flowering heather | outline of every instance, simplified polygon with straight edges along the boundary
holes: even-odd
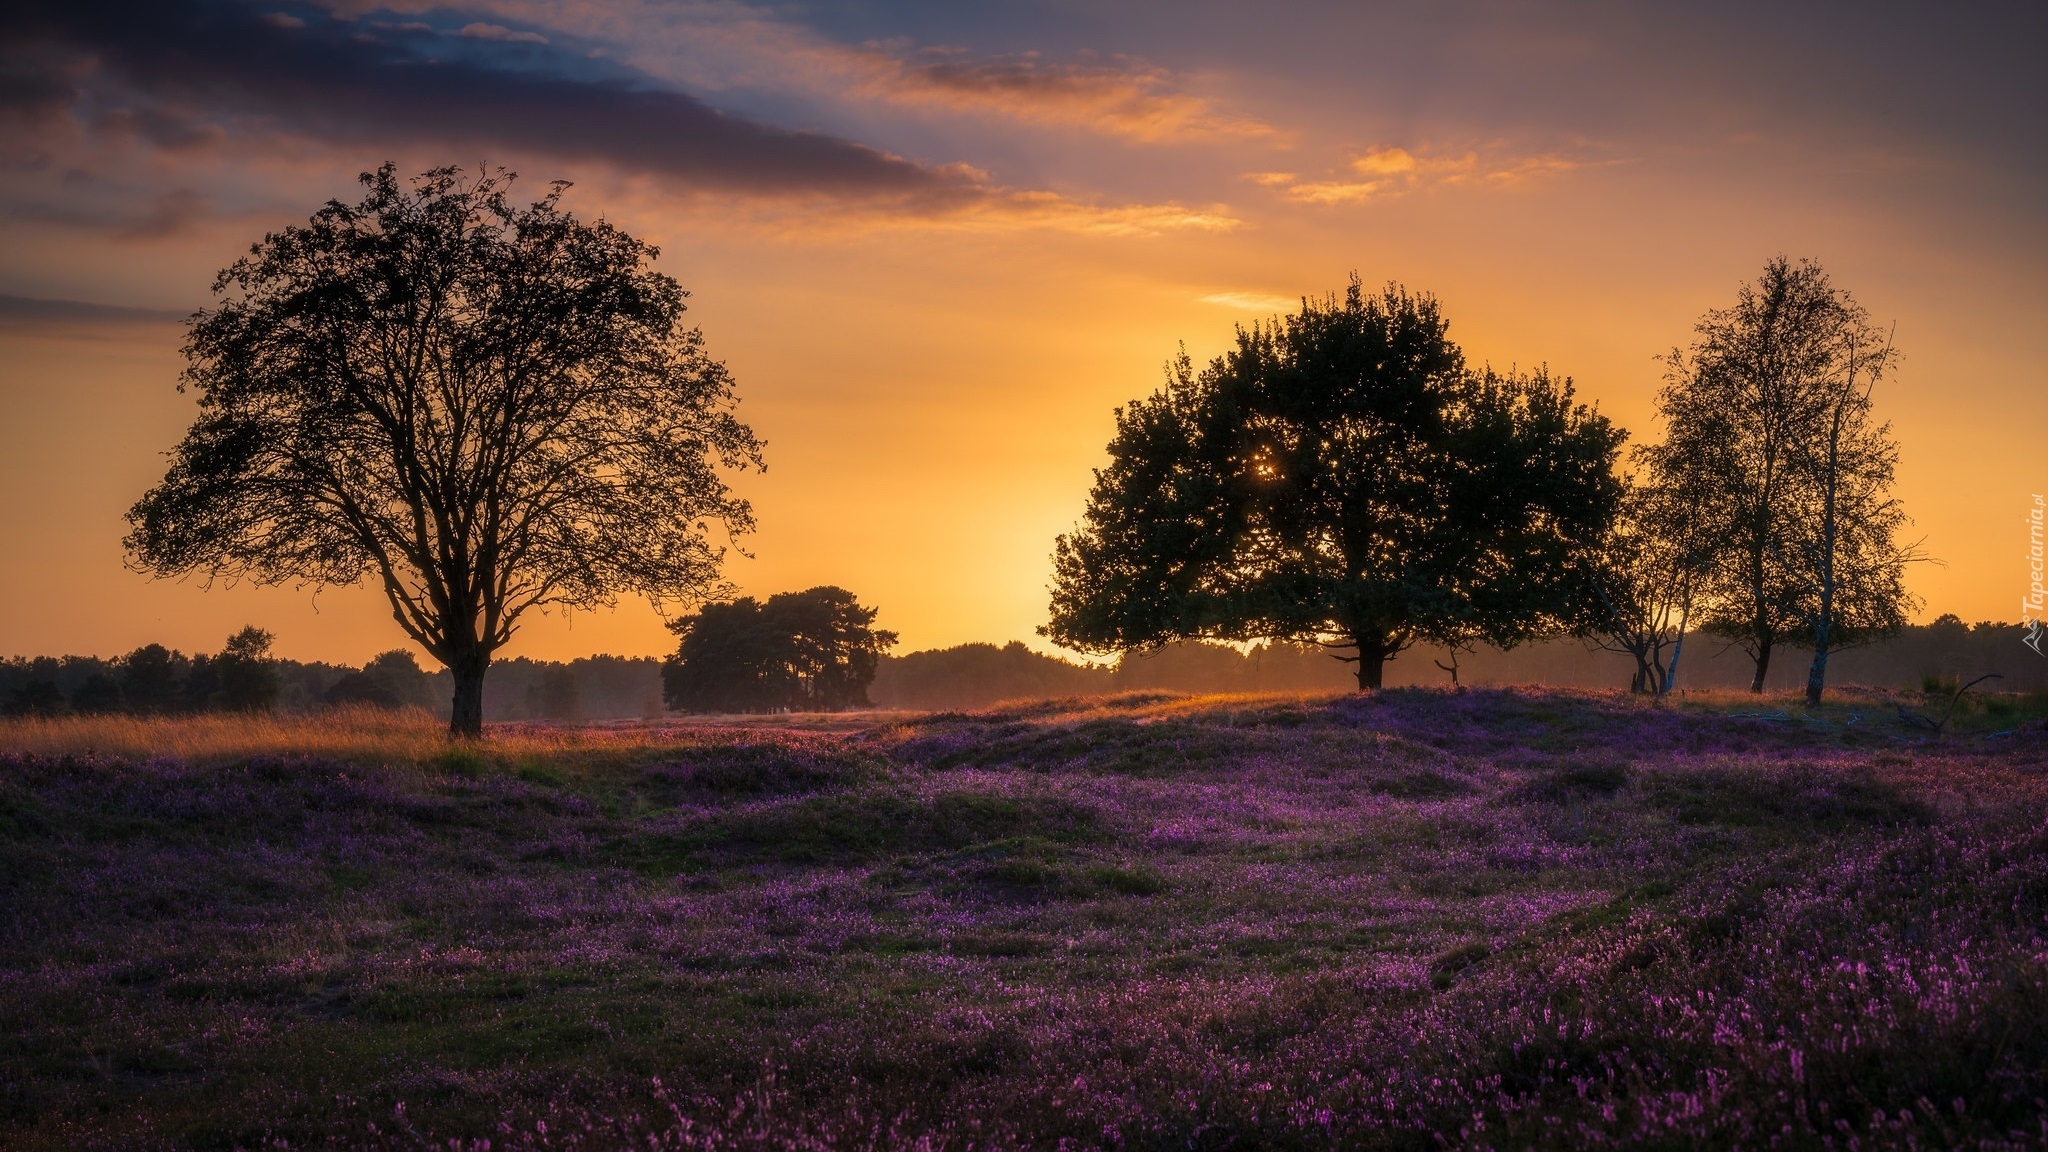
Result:
[[[1732,694],[1659,709],[1622,696],[1530,690],[1394,690],[1357,698],[1132,696],[923,716],[505,730],[483,747],[442,746],[419,717],[376,729],[62,729],[25,723],[0,728],[0,1146],[29,1148],[413,1147],[451,1149],[1610,1147],[2048,1148],[2048,734],[2031,701],[1993,697],[1933,737],[1895,721],[1904,698],[1856,693],[1815,712]]]

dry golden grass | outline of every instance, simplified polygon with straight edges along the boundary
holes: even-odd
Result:
[[[171,716],[107,715],[0,719],[0,751],[41,756],[104,755],[138,759],[159,756],[191,763],[216,763],[263,755],[314,757],[353,763],[418,764],[463,746],[449,738],[444,721],[419,708],[400,711],[354,706],[315,713],[270,715],[223,713]],[[864,729],[902,716],[896,712],[757,716],[693,716],[686,719],[576,723],[491,723],[475,749],[505,760],[543,759],[584,752],[626,752],[720,739],[737,731],[845,732]]]
[[[41,756],[102,755],[139,759],[160,756],[191,763],[218,763],[262,755],[307,756],[354,763],[421,764],[465,749],[446,734],[445,722],[424,710],[397,711],[358,706],[303,715],[210,714],[179,716],[82,716],[0,719],[0,752]],[[467,749],[500,761],[576,760],[583,756],[653,751],[686,743],[722,743],[748,733],[831,735],[865,731],[898,732],[929,713],[873,710],[863,712],[712,716],[584,723],[506,722],[487,724],[484,740]],[[1682,712],[1749,714],[1840,724],[1891,723],[1899,711],[1942,713],[1947,703],[1913,691],[1832,686],[1822,709],[1807,709],[1799,693],[1753,694],[1731,688],[1681,692],[1662,703],[1617,690],[1524,689],[1538,696],[1600,702],[1609,707],[1672,708]],[[1141,720],[1186,719],[1287,705],[1322,706],[1348,693],[1183,694],[1166,692],[1132,692],[1119,695],[1007,701],[976,713],[1067,724],[1116,717]],[[2048,713],[2048,694],[1974,693],[1962,701],[1950,726],[1956,732],[1991,730],[2035,722]],[[1421,690],[1457,695],[1446,686]]]
[[[370,708],[354,708],[305,715],[209,714],[186,716],[77,716],[0,720],[0,749],[43,756],[97,754],[137,758],[164,756],[198,764],[259,754],[321,756],[349,761],[414,762],[447,748],[446,725],[422,710],[393,711]]]

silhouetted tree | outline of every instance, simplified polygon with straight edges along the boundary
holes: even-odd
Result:
[[[1814,429],[1793,444],[1793,509],[1777,561],[1788,573],[1794,594],[1786,606],[1813,652],[1805,692],[1808,704],[1821,703],[1831,654],[1899,633],[1919,601],[1904,588],[1905,565],[1918,557],[1917,549],[1898,540],[1907,518],[1899,501],[1889,494],[1899,453],[1888,423],[1875,422],[1872,393],[1894,355],[1889,338],[1871,329],[1861,308],[1842,292],[1834,335],[1836,369],[1819,386],[1821,401]]]
[[[860,605],[853,594],[835,586],[818,586],[803,592],[774,595],[766,605],[766,614],[779,633],[789,637],[790,666],[794,674],[797,706],[800,710],[831,711],[870,706],[865,690],[873,682],[881,653],[898,641],[895,632],[872,628],[879,610]]]
[[[382,708],[395,709],[402,706],[402,700],[374,677],[362,670],[350,670],[328,687],[321,699],[330,706],[365,705]]]
[[[1416,641],[1507,646],[1565,626],[1583,592],[1579,556],[1606,531],[1620,494],[1612,463],[1624,434],[1574,400],[1569,380],[1468,371],[1434,300],[1393,287],[1367,297],[1355,277],[1343,299],[1305,300],[1298,314],[1239,333],[1235,347],[1197,376],[1185,354],[1169,366],[1167,388],[1118,412],[1110,465],[1098,473],[1081,528],[1057,542],[1049,637],[1085,653],[1144,649],[1175,638],[1314,640],[1353,650],[1360,690],[1380,686],[1384,662]]]
[[[133,563],[156,573],[344,585],[375,575],[401,628],[453,673],[452,733],[481,733],[483,675],[526,611],[538,605],[604,606],[625,590],[660,600],[692,599],[717,590],[722,552],[706,538],[711,519],[731,534],[752,528],[749,505],[730,495],[718,469],[760,465],[759,442],[732,414],[733,385],[724,367],[706,355],[700,333],[680,327],[686,295],[673,279],[647,269],[658,250],[605,222],[583,223],[559,207],[563,183],[523,209],[508,201],[509,174],[436,169],[405,187],[389,164],[361,179],[368,192],[356,205],[331,202],[305,225],[269,235],[215,281],[222,302],[190,323],[183,383],[198,390],[202,410],[164,477],[129,513]]]
[[[121,660],[119,677],[121,692],[128,711],[139,714],[160,714],[178,711],[183,703],[183,681],[190,662],[179,653],[152,642],[129,653]]]
[[[1788,642],[1815,646],[1807,696],[1818,703],[1830,649],[1898,629],[1908,606],[1901,573],[1912,552],[1895,540],[1904,516],[1887,494],[1896,453],[1887,426],[1872,422],[1869,392],[1894,357],[1888,338],[1871,327],[1866,312],[1809,260],[1795,266],[1781,256],[1769,261],[1756,282],[1740,286],[1734,307],[1709,311],[1698,324],[1692,348],[1672,351],[1659,403],[1666,439],[1643,455],[1655,472],[1688,494],[1714,548],[1705,593],[1711,608],[1707,629],[1733,639],[1754,660],[1752,691],[1762,692],[1774,649]]]
[[[91,672],[73,691],[70,700],[71,710],[82,715],[101,715],[121,712],[125,706],[119,682],[106,672]]]
[[[362,672],[391,696],[398,705],[427,707],[431,705],[433,697],[432,676],[420,667],[413,653],[403,649],[394,649],[376,655],[364,665]]]
[[[66,700],[59,686],[53,680],[40,679],[31,681],[17,689],[11,694],[4,707],[6,714],[16,716],[54,717],[64,714],[66,710]]]
[[[176,710],[188,713],[203,713],[214,709],[220,697],[220,683],[219,670],[215,665],[215,656],[203,653],[195,653],[186,664],[184,677],[181,681]]]
[[[664,702],[670,709],[701,712],[760,712],[785,707],[790,694],[782,683],[785,652],[765,619],[762,604],[749,596],[728,602],[705,604],[698,612],[672,622],[670,627],[680,638],[678,650],[664,664],[662,672]]]
[[[670,625],[680,638],[678,650],[663,666],[664,699],[670,707],[690,711],[754,712],[784,710],[830,711],[868,706],[866,690],[874,678],[881,653],[896,642],[895,633],[871,627],[878,611],[859,605],[853,594],[837,587],[822,586],[802,592],[777,594],[764,603],[748,598],[711,605]]]
[[[208,703],[211,709],[244,712],[269,712],[275,708],[281,685],[270,651],[274,637],[268,632],[249,625],[229,638],[222,652],[211,661],[215,687]]]
[[[1116,690],[1112,669],[1099,665],[1083,665],[1032,650],[1020,641],[1012,641],[1000,647],[987,643],[969,643],[942,650],[928,650],[880,660],[871,693],[880,706],[931,710],[977,708],[1005,700],[1101,694]]]
[[[542,670],[540,677],[528,686],[526,696],[526,710],[528,715],[537,718],[561,720],[578,720],[582,718],[581,687],[574,673],[569,667],[561,665],[549,665]]]
[[[1583,602],[1586,615],[1573,630],[1597,650],[1629,655],[1635,662],[1630,691],[1663,696],[1674,684],[1684,641],[1707,564],[1707,547],[1691,504],[1684,495],[1666,488],[1630,485],[1613,528],[1588,557],[1586,575],[1589,591]]]

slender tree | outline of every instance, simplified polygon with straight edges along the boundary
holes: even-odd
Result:
[[[1809,705],[1822,701],[1829,658],[1834,651],[1898,634],[1917,601],[1904,588],[1905,565],[1917,557],[1917,549],[1898,539],[1907,519],[1898,500],[1890,494],[1898,453],[1889,425],[1875,422],[1872,394],[1894,356],[1890,339],[1872,330],[1860,309],[1847,300],[1837,333],[1839,375],[1827,381],[1818,427],[1794,445],[1795,504],[1778,561],[1791,576],[1793,594],[1785,604],[1813,651],[1805,693]]]
[[[1697,325],[1698,338],[1690,350],[1671,352],[1659,409],[1666,426],[1666,440],[1643,454],[1652,471],[1687,497],[1713,549],[1702,596],[1709,608],[1707,628],[1738,643],[1754,662],[1751,691],[1762,692],[1775,650],[1787,643],[1816,646],[1808,697],[1818,702],[1828,651],[1858,635],[1879,635],[1896,628],[1909,605],[1900,576],[1910,553],[1894,539],[1903,517],[1887,493],[1895,454],[1888,427],[1872,423],[1869,393],[1893,357],[1889,341],[1870,326],[1866,312],[1815,263],[1778,258],[1769,261],[1756,283],[1740,286],[1734,307],[1709,312]]]
[[[152,573],[329,585],[376,578],[400,627],[453,673],[452,734],[481,733],[483,680],[493,655],[531,608],[609,606],[621,591],[683,602],[717,592],[722,551],[707,537],[714,520],[730,535],[752,528],[749,506],[729,493],[720,470],[760,465],[759,441],[733,415],[733,381],[681,320],[686,292],[648,267],[659,252],[607,222],[583,223],[561,208],[562,182],[524,208],[509,200],[510,174],[437,169],[406,185],[389,165],[361,178],[367,192],[357,204],[331,202],[306,224],[269,235],[215,281],[218,304],[190,321],[183,384],[197,390],[202,413],[173,454],[167,477],[129,512],[132,563]]]
[[[1629,684],[1633,692],[1663,696],[1674,686],[1685,637],[1709,557],[1692,505],[1682,493],[1656,483],[1640,483],[1631,477],[1614,528],[1587,557],[1584,570],[1588,591],[1582,602],[1586,613],[1573,630],[1594,649],[1629,655],[1637,665]]]
[[[1575,610],[1577,560],[1586,543],[1605,532],[1620,494],[1612,466],[1623,433],[1576,401],[1568,379],[1468,371],[1434,300],[1393,287],[1368,296],[1355,278],[1344,296],[1304,301],[1300,312],[1238,334],[1235,347],[1198,375],[1184,353],[1170,365],[1165,389],[1118,411],[1109,467],[1098,471],[1081,527],[1057,541],[1051,622],[1041,631],[1066,647],[1097,653],[1148,649],[1176,638],[1311,640],[1349,652],[1361,690],[1379,687],[1385,662],[1413,643],[1509,645],[1561,627]]]

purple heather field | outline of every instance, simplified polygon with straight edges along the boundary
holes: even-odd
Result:
[[[2048,700],[1974,697],[1940,735],[1900,723],[1919,696],[1849,691],[1821,710],[1726,694],[1659,706],[1623,695],[1565,691],[1403,689],[1344,697],[1129,697],[1014,705],[985,712],[496,728],[483,746],[442,746],[426,716],[281,721],[8,721],[0,734],[0,1146],[23,1149],[392,1147],[429,1149],[2046,1148],[2048,1129]]]

